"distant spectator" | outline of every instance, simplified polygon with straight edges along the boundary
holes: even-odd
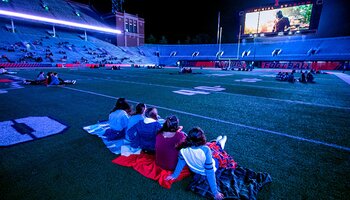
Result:
[[[54,72],[48,72],[46,76],[47,82],[47,84],[50,84],[52,79],[51,77],[53,73]]]
[[[24,79],[23,84],[32,85],[43,85],[47,83],[47,79],[44,74],[45,73],[41,71],[37,76],[35,80],[25,80]]]
[[[346,73],[345,72],[347,68],[347,65],[345,64],[343,65],[343,69],[342,73]]]
[[[120,70],[121,69],[120,66],[112,66],[111,70]]]
[[[306,77],[306,81],[309,83],[315,83],[313,74],[310,72],[309,72]]]
[[[8,72],[2,65],[0,68],[0,74],[8,74]]]
[[[288,82],[293,83],[295,82],[294,73],[292,72],[288,77]]]
[[[58,85],[71,84],[75,84],[76,82],[76,80],[64,80],[58,77],[58,73],[54,72],[56,73],[51,73],[50,78],[51,76],[51,82],[50,80],[49,85]]]
[[[50,85],[59,85],[64,84],[59,80],[58,75],[57,73],[52,73],[51,76],[51,80],[49,84]]]
[[[46,78],[43,71],[41,71],[37,76],[36,80],[39,81],[45,81],[46,79]]]
[[[304,83],[308,82],[306,80],[305,72],[302,72],[301,74],[301,78],[299,78],[299,82]]]
[[[5,69],[5,67],[1,66],[0,67],[0,74],[17,74],[17,72],[11,72]]]
[[[181,67],[179,73],[185,74],[188,73],[192,73],[192,69],[190,68]]]

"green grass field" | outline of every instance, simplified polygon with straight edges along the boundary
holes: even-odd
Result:
[[[111,162],[116,156],[109,151],[100,139],[85,132],[82,128],[108,118],[108,114],[114,105],[117,97],[126,97],[131,103],[140,102],[156,106],[161,116],[165,117],[171,114],[177,115],[186,132],[194,126],[199,126],[205,130],[208,139],[212,139],[219,135],[228,135],[228,141],[225,148],[234,158],[239,165],[258,171],[270,173],[273,179],[272,183],[263,188],[258,195],[258,199],[350,199],[350,85],[333,75],[324,74],[316,75],[316,84],[309,84],[278,82],[272,77],[276,72],[258,70],[251,72],[200,70],[194,70],[203,74],[177,75],[177,69],[140,69],[124,68],[118,72],[101,69],[55,69],[63,79],[76,79],[78,84],[61,87],[51,87],[26,85],[20,89],[12,89],[0,95],[0,122],[31,116],[49,116],[68,126],[66,132],[37,140],[0,148],[0,192],[2,200],[23,199],[188,199],[203,199],[185,189],[191,178],[173,184],[171,190],[164,189],[155,182],[142,176],[132,169],[116,165]],[[172,91],[185,90],[199,91],[194,88],[199,86],[221,86],[224,91],[205,91],[211,94],[198,94],[190,96],[178,94]],[[40,70],[18,70],[17,76],[32,80]],[[0,75],[1,80],[9,77]],[[8,87],[3,84],[0,89]],[[257,82],[243,82],[245,80]]]

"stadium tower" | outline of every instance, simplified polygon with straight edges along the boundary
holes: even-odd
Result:
[[[111,10],[111,14],[109,14],[103,17],[104,19],[114,26],[115,25],[117,29],[122,31],[122,34],[118,34],[117,37],[117,45],[126,47],[129,46],[141,46],[143,45],[145,40],[144,31],[144,23],[145,23],[144,19],[139,17],[138,15],[134,15],[129,13],[126,13],[123,6],[124,0],[111,0],[112,6]]]

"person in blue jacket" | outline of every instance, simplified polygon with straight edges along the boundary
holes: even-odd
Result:
[[[145,119],[140,121],[132,127],[127,131],[127,135],[129,136],[130,142],[130,146],[134,148],[140,148],[144,151],[150,153],[154,153],[155,149],[156,136],[158,132],[162,127],[162,125],[157,121],[158,119],[158,112],[156,108],[152,107],[151,108],[147,108],[145,112]]]

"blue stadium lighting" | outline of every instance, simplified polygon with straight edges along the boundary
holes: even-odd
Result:
[[[56,25],[68,26],[73,27],[91,30],[99,31],[107,33],[121,34],[121,31],[116,29],[107,28],[96,26],[67,21],[54,19],[50,18],[43,17],[26,14],[8,11],[4,10],[0,10],[0,15],[15,17],[23,19],[27,19],[42,22],[44,22]]]
[[[79,11],[75,11],[75,13],[79,18],[80,16],[80,15]]]

